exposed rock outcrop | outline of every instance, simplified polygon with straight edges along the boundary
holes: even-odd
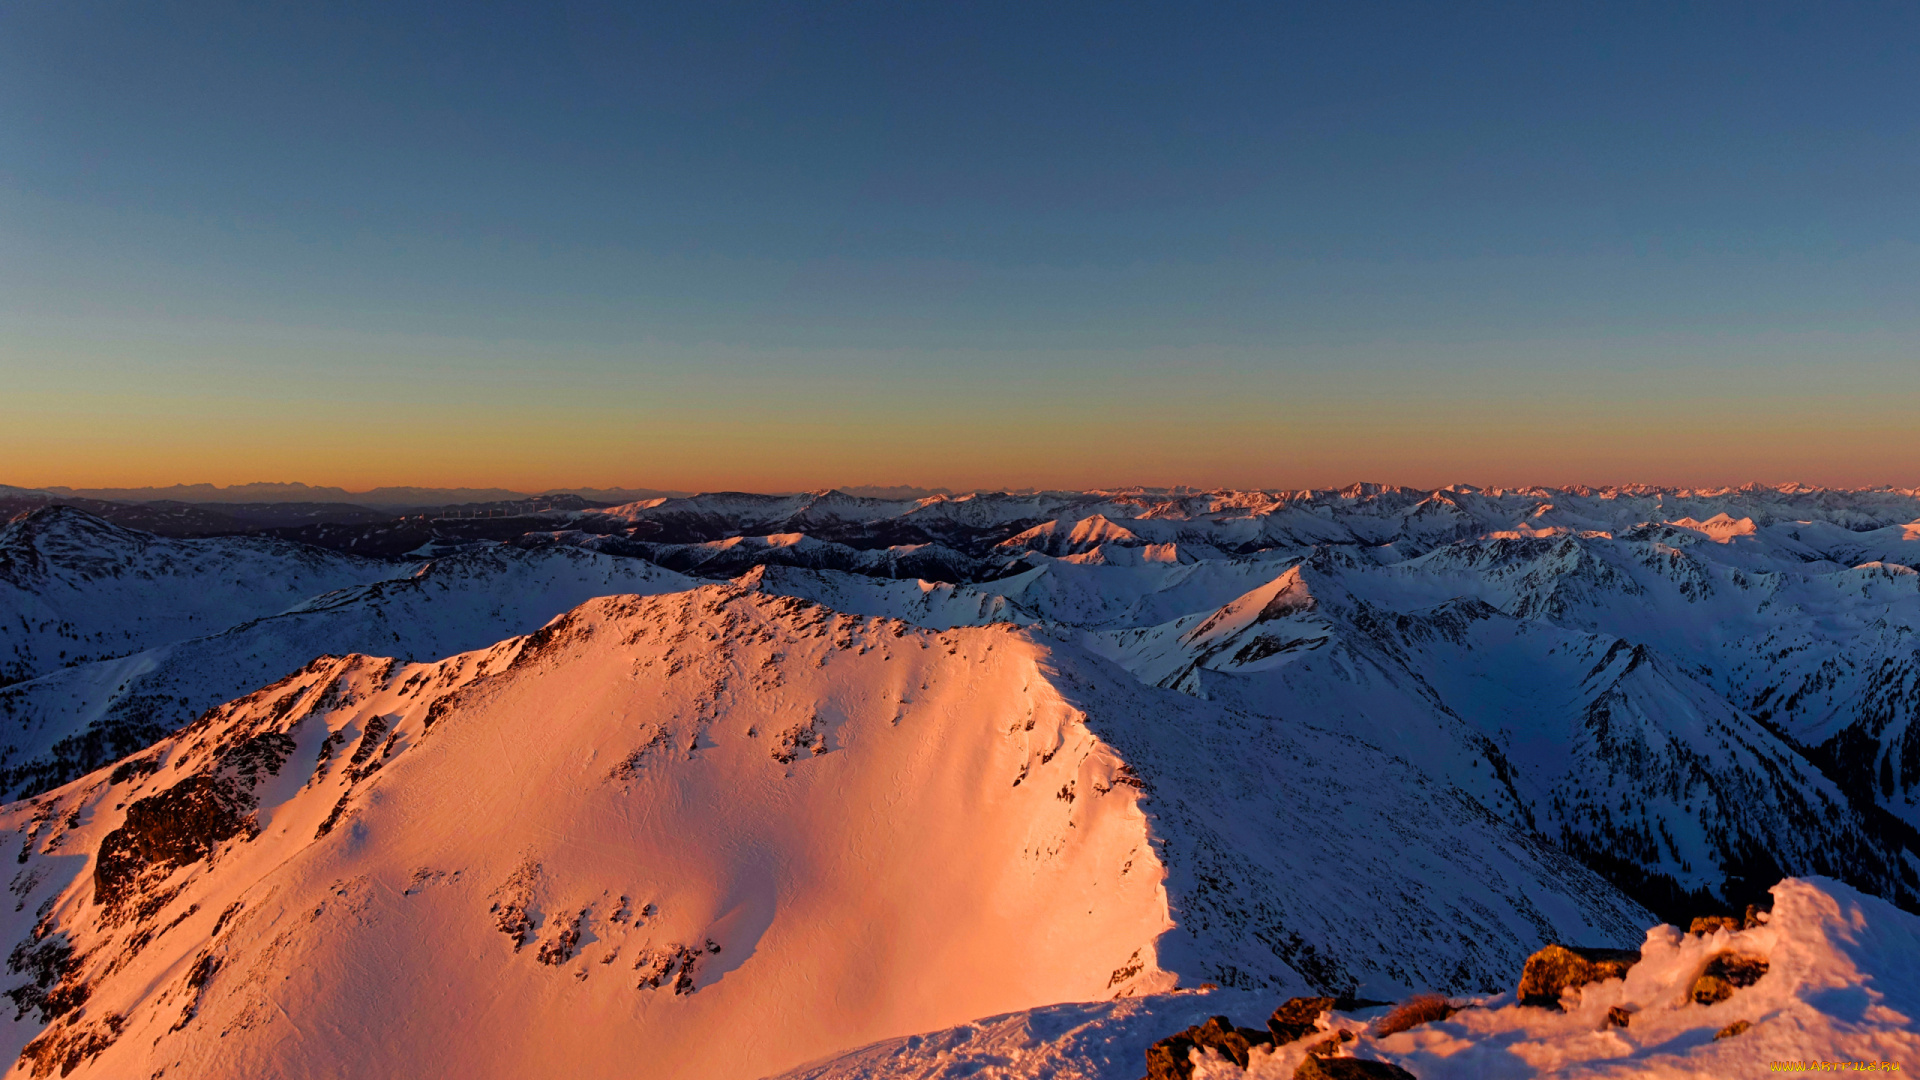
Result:
[[[1334,997],[1293,997],[1277,1008],[1266,1023],[1274,1044],[1286,1044],[1320,1031],[1318,1020],[1337,1004]]]
[[[1637,950],[1573,947],[1554,944],[1539,950],[1527,960],[1518,989],[1519,1004],[1558,1009],[1565,991],[1608,979],[1624,977],[1628,969],[1641,958]]]
[[[1294,1080],[1415,1080],[1414,1075],[1392,1063],[1351,1058],[1322,1058],[1309,1056],[1294,1073]]]
[[[1194,1073],[1193,1051],[1199,1048],[1210,1049],[1244,1069],[1249,1063],[1252,1046],[1269,1044],[1272,1040],[1269,1033],[1250,1028],[1237,1028],[1226,1016],[1214,1016],[1205,1022],[1155,1043],[1145,1051],[1149,1080],[1189,1080]]]
[[[1709,915],[1696,917],[1691,920],[1688,931],[1692,935],[1706,935],[1721,930],[1732,932],[1756,928],[1768,921],[1769,911],[1754,904],[1748,904],[1743,915]]]
[[[1728,952],[1714,956],[1690,989],[1690,998],[1698,1004],[1711,1005],[1730,998],[1738,990],[1752,985],[1767,973],[1769,965],[1767,958]]]

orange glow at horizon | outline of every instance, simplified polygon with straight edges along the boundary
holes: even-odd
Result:
[[[1547,344],[1396,345],[1313,353],[1214,349],[920,354],[638,346],[542,355],[526,344],[350,336],[215,326],[141,336],[134,326],[79,343],[64,331],[0,336],[0,484],[86,488],[295,481],[356,491],[382,486],[792,491],[864,484],[961,489],[1157,486],[1319,489],[1366,481],[1417,487],[1648,484],[1701,487],[1790,482],[1839,487],[1920,484],[1920,364],[1906,339],[1752,338],[1731,343],[1678,339],[1557,345],[1551,366],[1537,360]],[[1849,346],[1847,362],[1806,359]]]
[[[491,415],[469,425],[402,416],[307,422],[267,419],[171,422],[158,418],[12,420],[0,434],[0,485],[86,488],[297,482],[361,491],[380,486],[493,487],[524,491],[577,487],[776,491],[901,484],[964,490],[1188,485],[1203,488],[1327,488],[1365,481],[1430,488],[1456,483],[1498,486],[1647,483],[1697,487],[1794,482],[1837,487],[1920,485],[1920,432],[1900,420],[1835,429],[1776,416],[1758,430],[1735,422],[1612,424],[1602,417],[1494,425],[1475,418],[1323,417],[1266,423],[1247,417],[1222,425],[1181,418],[1106,423],[867,423],[687,416],[646,424],[586,413],[527,422]]]

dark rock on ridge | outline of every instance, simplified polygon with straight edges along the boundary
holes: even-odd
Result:
[[[1324,1014],[1337,1006],[1333,997],[1294,997],[1277,1007],[1266,1023],[1273,1041],[1276,1045],[1289,1043],[1316,1033],[1319,1029],[1317,1021]]]
[[[1714,956],[1690,989],[1690,998],[1698,1004],[1711,1005],[1730,998],[1739,989],[1751,986],[1767,973],[1769,966],[1767,958],[1728,952]]]
[[[1303,1061],[1294,1074],[1294,1080],[1415,1080],[1415,1076],[1399,1066],[1386,1062],[1364,1060],[1352,1058],[1323,1058],[1310,1056]]]
[[[1251,1046],[1268,1044],[1271,1040],[1268,1033],[1249,1028],[1236,1028],[1226,1016],[1214,1016],[1201,1025],[1195,1026],[1153,1044],[1145,1053],[1149,1080],[1190,1080],[1194,1070],[1191,1054],[1195,1048],[1209,1048],[1242,1068],[1249,1065]]]
[[[1562,991],[1613,978],[1624,977],[1628,969],[1641,958],[1638,950],[1572,947],[1555,944],[1541,949],[1527,960],[1517,992],[1520,1004],[1560,1010]]]
[[[94,902],[119,917],[144,882],[161,880],[177,867],[205,859],[221,842],[255,830],[251,812],[257,803],[252,790],[264,775],[276,775],[295,745],[293,739],[284,733],[270,732],[240,741],[220,754],[212,771],[191,775],[165,790],[130,803],[123,824],[102,838],[94,869]]]

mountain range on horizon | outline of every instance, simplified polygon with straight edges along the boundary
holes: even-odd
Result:
[[[61,497],[113,502],[172,502],[218,504],[339,503],[377,508],[418,508],[521,501],[564,495],[613,504],[663,497],[685,497],[695,492],[671,489],[568,487],[523,491],[502,488],[387,486],[357,492],[334,486],[318,486],[297,482],[255,482],[222,486],[205,483],[119,488],[77,488],[62,486],[18,487],[0,486],[0,492],[17,497],[37,493]],[[837,489],[859,496],[891,498],[951,495],[952,489],[894,485],[854,485]]]
[[[429,508],[473,504],[508,503],[559,496],[572,496],[613,505],[655,498],[685,498],[700,492],[679,489],[563,487],[524,491],[502,488],[387,486],[357,492],[338,487],[309,485],[301,482],[254,482],[224,486],[205,483],[113,488],[33,487],[0,485],[0,495],[16,499],[36,494],[107,502],[237,504],[338,503],[376,508]],[[1252,490],[1295,492],[1374,490],[1523,491],[1565,490],[1582,493],[1599,491],[1717,493],[1740,491],[1893,491],[1920,490],[1892,485],[1829,489],[1794,482],[1774,483],[1751,481],[1737,485],[1607,484],[1490,486],[1460,483],[1430,489],[1406,485],[1360,482],[1333,488],[1272,487]],[[1048,489],[995,487],[963,489],[909,485],[876,485],[866,484],[788,491],[782,489],[763,493],[776,496],[838,493],[862,498],[905,499],[996,493],[1036,494]],[[1160,494],[1191,494],[1238,489],[1183,486],[1173,487],[1121,485],[1090,490]]]

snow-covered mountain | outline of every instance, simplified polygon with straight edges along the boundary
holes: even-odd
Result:
[[[626,550],[669,568],[710,577],[724,577],[739,574],[757,566],[783,566],[827,570],[898,579],[926,579],[949,582],[965,581],[982,575],[988,568],[981,561],[934,542],[863,549],[816,539],[800,532],[759,536],[738,536],[710,542],[685,544],[654,544],[639,542]],[[585,540],[586,546],[604,546],[605,539]]]
[[[14,911],[0,914],[15,950],[22,1015],[8,1029],[25,1067],[54,1062],[80,1076],[147,1075],[157,1066],[195,1076],[372,1075],[400,1060],[435,1076],[629,1075],[636,1059],[658,1077],[758,1076],[875,1038],[1053,1002],[1145,992],[1230,974],[1281,993],[1331,985],[1385,992],[1436,984],[1489,991],[1546,939],[1629,941],[1645,915],[1573,860],[1351,738],[1265,727],[1196,699],[1146,687],[1112,666],[1005,626],[936,632],[723,585],[658,597],[591,600],[532,635],[428,665],[359,656],[322,659],[111,768],[0,813],[22,841]],[[1222,756],[1253,739],[1272,753],[1229,765]],[[595,1038],[556,1038],[588,1021]]]
[[[1759,902],[1783,876],[1818,878],[1825,897],[1920,908],[1920,492],[1788,488],[1420,491],[1359,485],[1315,492],[1094,491],[889,498],[715,494],[452,525],[425,517],[370,524],[401,557],[374,560],[258,537],[163,541],[62,507],[32,511],[0,532],[0,642],[14,683],[0,687],[0,788],[38,796],[0,811],[22,839],[9,965],[23,1073],[248,1075],[379,1071],[378,1046],[430,1073],[614,1073],[635,1059],[670,1063],[649,1074],[754,1078],[870,1043],[1013,1011],[1028,1030],[1067,1021],[1049,1006],[1216,982],[1224,995],[1498,993],[1542,943],[1631,946],[1651,922]],[[1202,1007],[1188,994],[1072,1013],[1092,1046],[1140,1018]],[[593,1039],[548,1037],[585,1022]]]
[[[1027,625],[1038,621],[1035,616],[993,588],[920,580],[897,580],[805,569],[775,563],[763,564],[734,579],[735,584],[747,589],[809,600],[848,614],[896,618],[915,626],[936,629],[1004,623]]]

